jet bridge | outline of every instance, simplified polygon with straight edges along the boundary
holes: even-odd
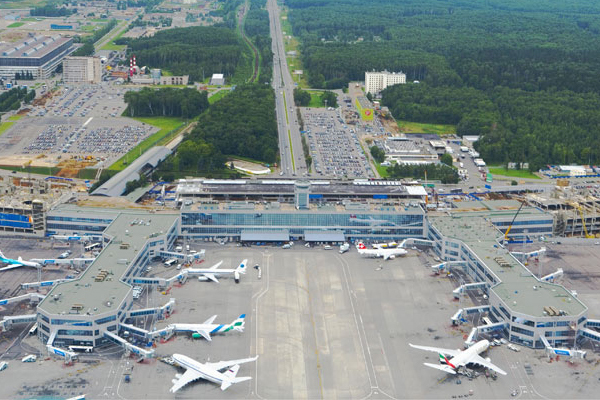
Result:
[[[484,306],[479,306],[460,309],[451,317],[452,325],[458,325],[467,321],[462,317],[468,315],[478,313],[491,312],[491,305],[486,305]]]
[[[549,282],[553,282],[561,277],[562,277],[564,272],[562,268],[558,268],[557,271],[556,271],[541,278],[539,279],[542,281]]]
[[[537,250],[529,252],[511,252],[512,255],[521,262],[523,262],[533,257],[539,257],[545,254],[546,252],[546,248],[542,247],[538,250]]]
[[[33,293],[29,293],[10,298],[8,298],[0,300],[0,306],[9,304],[22,301],[23,300],[29,299],[31,303],[39,302],[45,298],[45,296],[35,292]]]
[[[5,316],[0,322],[0,330],[2,331],[9,330],[13,324],[27,323],[36,322],[37,320],[37,314],[30,314],[26,315],[10,316]]]
[[[60,283],[67,282],[74,280],[75,279],[59,279],[55,280],[47,281],[42,281],[25,283],[21,284],[21,288],[26,290],[27,289],[43,287],[51,287]]]
[[[175,298],[171,298],[166,304],[160,307],[132,310],[127,311],[127,317],[130,318],[148,315],[156,315],[159,319],[163,319],[171,314],[174,308],[175,302]]]
[[[585,358],[586,354],[586,351],[564,348],[556,348],[552,347],[548,341],[545,336],[540,336],[540,338],[545,347],[547,355],[551,357],[555,355],[558,356],[569,356],[572,358]],[[596,336],[600,338],[600,336],[596,331]],[[587,328],[583,328],[583,330],[588,330]],[[600,341],[600,340],[596,339],[596,340]]]
[[[465,347],[469,347],[475,343],[478,335],[482,333],[485,333],[504,329],[508,326],[508,322],[500,322],[496,323],[473,327],[468,337],[464,343]]]
[[[38,263],[42,265],[51,265],[55,264],[60,265],[83,266],[92,263],[96,258],[73,258],[71,259],[31,259],[30,261]]]
[[[103,336],[113,342],[122,346],[126,350],[139,356],[140,356],[139,362],[143,360],[143,359],[150,358],[154,357],[154,349],[147,350],[134,345],[128,342],[124,339],[117,335],[107,330],[103,330]]]
[[[472,283],[464,284],[453,290],[453,294],[456,299],[460,298],[460,295],[464,293],[465,291],[470,290],[483,289],[487,289],[490,285],[486,282],[474,282],[476,283]]]

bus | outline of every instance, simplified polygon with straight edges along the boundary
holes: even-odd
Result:
[[[95,243],[88,245],[84,247],[85,251],[86,252],[87,252],[91,251],[95,249],[99,249],[101,247],[101,243],[97,242],[98,243]]]
[[[93,351],[93,346],[82,346],[70,345],[69,348],[70,351],[77,352],[82,352],[89,353]]]
[[[37,322],[36,322],[29,331],[29,335],[35,335],[37,332],[38,326]]]

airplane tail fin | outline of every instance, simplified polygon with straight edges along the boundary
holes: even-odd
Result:
[[[0,253],[0,257],[4,259],[6,259],[6,258],[2,252],[1,250]]]
[[[236,377],[237,374],[240,368],[240,364],[235,365],[223,373],[224,377],[221,386],[221,390],[225,390],[233,384],[243,382],[252,379],[251,377]]]
[[[245,331],[244,330],[245,320],[246,315],[244,314],[242,314],[235,320],[231,323],[230,327],[235,330],[241,332]]]
[[[364,250],[365,248],[366,250],[366,247],[363,242],[359,242],[358,245],[358,249]]]
[[[236,269],[236,271],[239,273],[244,274],[246,273],[246,269],[248,260],[246,259],[244,259]]]

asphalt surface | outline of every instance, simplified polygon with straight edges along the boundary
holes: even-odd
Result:
[[[157,356],[169,356],[175,353],[185,354],[201,362],[260,356],[257,362],[242,365],[238,376],[251,376],[253,380],[234,385],[223,393],[217,385],[202,381],[191,383],[176,394],[169,393],[171,381],[180,370],[154,359],[138,364],[132,359],[123,357],[122,349],[111,345],[83,357],[71,367],[65,367],[59,359],[50,358],[28,364],[19,362],[21,356],[34,352],[45,355],[43,345],[25,333],[29,327],[21,326],[0,335],[0,344],[12,344],[10,353],[0,359],[9,361],[9,367],[1,373],[0,398],[65,397],[84,394],[91,398],[155,399],[172,398],[252,398],[275,399],[300,398],[456,398],[473,392],[474,398],[507,398],[517,389],[519,398],[596,398],[597,383],[594,365],[599,358],[590,351],[586,361],[548,363],[543,352],[524,349],[516,354],[503,346],[490,349],[486,356],[509,373],[493,381],[482,375],[471,380],[461,377],[458,385],[456,378],[423,366],[422,362],[435,362],[438,355],[409,348],[408,343],[460,349],[470,326],[452,327],[449,318],[458,308],[471,305],[471,298],[455,302],[451,293],[457,283],[447,278],[431,276],[428,265],[435,263],[432,258],[413,250],[405,257],[388,261],[361,258],[354,249],[342,255],[335,250],[327,251],[321,247],[307,248],[297,245],[289,250],[272,247],[241,248],[213,243],[197,243],[192,248],[207,248],[205,267],[223,259],[223,268],[235,267],[243,256],[251,268],[238,285],[228,278],[217,284],[190,279],[184,286],[174,286],[169,293],[145,292],[134,308],[164,304],[171,297],[176,298],[175,312],[166,321],[138,321],[142,325],[160,328],[172,322],[200,323],[217,313],[217,323],[229,323],[242,313],[247,313],[245,331],[213,336],[213,341],[195,340],[183,334],[156,346]],[[172,277],[177,270],[156,265],[151,275]],[[130,383],[124,383],[124,375],[133,366]],[[253,267],[256,263],[261,266],[261,280]]]
[[[281,162],[280,169],[283,177],[303,176],[307,171],[302,148],[300,132],[293,95],[294,83],[288,69],[280,20],[280,11],[276,0],[267,0],[267,9],[269,13],[272,50],[274,55],[273,66],[273,87],[275,91],[276,103],[276,114],[279,137]]]

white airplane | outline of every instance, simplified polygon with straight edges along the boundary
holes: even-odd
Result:
[[[183,374],[177,374],[175,379],[172,380],[173,386],[170,390],[173,394],[189,383],[200,379],[204,379],[220,385],[221,390],[225,390],[233,384],[253,379],[250,377],[236,377],[241,364],[254,361],[259,357],[257,356],[250,358],[226,361],[222,361],[214,363],[202,363],[184,355],[174,353],[172,357],[175,365],[187,369]],[[227,369],[224,373],[220,371]]]
[[[5,263],[10,265],[0,269],[0,271],[3,271],[21,267],[23,266],[27,266],[31,267],[40,268],[41,264],[31,261],[25,261],[19,256],[17,260],[8,258],[4,256],[4,255],[0,250],[0,262]]]
[[[177,331],[182,332],[191,331],[193,339],[202,337],[208,341],[211,341],[211,334],[224,333],[234,330],[234,331],[243,332],[245,323],[245,314],[242,314],[230,324],[215,324],[212,322],[216,319],[217,315],[214,315],[203,323],[201,324],[185,324],[175,323],[170,325]]]
[[[240,274],[246,274],[247,259],[244,259],[237,268],[233,269],[217,269],[222,263],[222,261],[209,268],[205,269],[188,269],[188,273],[193,274],[203,274],[197,278],[201,281],[207,281],[209,280],[217,283],[219,282],[217,278],[227,274],[232,274],[237,282],[240,278]]]
[[[459,369],[469,364],[478,364],[487,368],[493,370],[502,375],[506,375],[507,373],[495,365],[491,363],[489,358],[484,359],[479,354],[488,349],[490,345],[488,340],[481,340],[474,344],[464,351],[424,346],[415,345],[408,343],[411,347],[422,350],[435,352],[439,354],[440,364],[423,363],[424,365],[452,374],[456,374]]]
[[[393,259],[397,256],[402,256],[407,254],[407,250],[399,246],[395,248],[387,248],[385,249],[381,248],[373,249],[369,249],[361,242],[359,242],[356,247],[359,254],[368,256],[373,257],[383,257],[384,260]]]

